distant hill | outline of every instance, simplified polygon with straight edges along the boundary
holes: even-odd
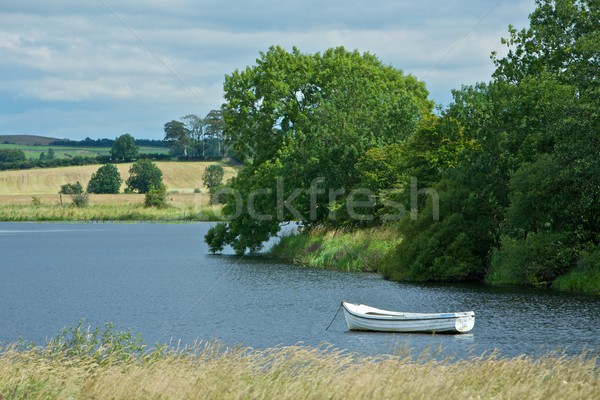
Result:
[[[0,144],[6,144],[29,145],[37,145],[46,146],[55,141],[64,141],[68,139],[61,139],[49,137],[40,136],[32,135],[0,135]]]

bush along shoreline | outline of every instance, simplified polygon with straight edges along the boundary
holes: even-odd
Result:
[[[315,228],[285,235],[267,252],[268,256],[308,267],[332,269],[357,272],[378,272],[386,279],[401,282],[476,282],[493,285],[514,285],[546,287],[561,291],[600,295],[600,251],[594,251],[583,254],[575,268],[553,280],[535,285],[523,278],[520,270],[508,270],[500,273],[492,268],[482,279],[460,279],[461,275],[451,265],[447,266],[448,272],[429,277],[417,268],[402,271],[398,271],[398,251],[406,247],[396,227],[390,226],[355,230]],[[444,269],[443,260],[439,260],[439,270]]]

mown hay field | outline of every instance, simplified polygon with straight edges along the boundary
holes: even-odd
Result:
[[[100,165],[78,166],[40,169],[0,171],[0,202],[5,204],[15,198],[1,198],[5,196],[25,195],[24,196],[57,194],[62,184],[79,182],[86,187],[93,173],[97,171]],[[202,175],[205,169],[215,162],[155,162],[163,173],[163,179],[170,193],[189,193],[193,194],[195,189],[207,192],[202,182]],[[131,164],[116,164],[124,182],[128,178]],[[228,166],[224,166],[225,172],[224,182],[235,174],[235,168]],[[125,182],[121,189],[125,189]]]

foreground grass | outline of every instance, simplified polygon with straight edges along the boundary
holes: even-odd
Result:
[[[64,399],[68,398],[123,399],[200,399],[211,398],[300,399],[314,398],[333,399],[437,398],[450,399],[481,398],[548,399],[595,399],[600,390],[599,375],[595,359],[584,356],[570,358],[549,355],[540,359],[525,357],[512,358],[476,357],[458,362],[414,360],[403,356],[370,357],[353,355],[329,349],[296,346],[259,350],[224,347],[214,343],[205,343],[190,349],[157,351],[140,355],[117,352],[101,359],[91,354],[74,354],[68,349],[47,348],[26,350],[5,349],[0,356],[0,399]]]
[[[334,231],[323,229],[313,229],[307,232],[291,234],[282,238],[270,251],[271,256],[291,260],[296,263],[312,267],[337,269],[349,271],[377,271],[381,258],[399,243],[400,239],[396,231],[390,227],[381,227],[377,228],[349,231],[343,230]]]

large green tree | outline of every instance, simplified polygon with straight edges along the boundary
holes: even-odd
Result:
[[[134,160],[138,156],[139,150],[136,144],[133,136],[129,134],[124,134],[115,139],[115,141],[110,151],[111,157],[113,161],[123,161],[128,162]]]
[[[164,124],[164,129],[165,135],[164,140],[168,143],[173,156],[186,158],[190,157],[192,153],[193,144],[191,136],[191,132],[182,121],[173,120]]]
[[[443,118],[452,118],[472,145],[454,166],[443,171],[441,182],[433,185],[440,195],[440,221],[424,218],[418,221],[403,220],[399,226],[405,238],[384,268],[386,275],[420,280],[481,279],[486,275],[490,281],[537,284],[546,284],[576,265],[578,254],[598,245],[600,182],[600,167],[597,156],[600,152],[598,75],[600,59],[600,43],[597,30],[600,11],[598,1],[538,0],[528,28],[519,31],[509,27],[509,38],[503,40],[509,50],[505,57],[493,56],[496,67],[492,82],[454,90],[454,102],[443,114]]]
[[[228,197],[224,213],[237,218],[212,230],[207,237],[212,251],[218,251],[226,244],[231,244],[238,253],[258,250],[269,237],[278,233],[280,222],[301,219],[305,225],[325,223],[347,218],[347,213],[336,214],[330,206],[333,202],[329,190],[335,190],[335,197],[344,199],[361,179],[354,166],[368,149],[407,140],[417,127],[423,116],[431,113],[433,106],[423,83],[395,68],[385,65],[372,54],[345,50],[341,47],[314,54],[304,54],[295,48],[290,52],[278,47],[272,47],[265,53],[261,53],[256,65],[227,75],[224,86],[226,102],[223,107],[225,136],[246,164],[228,188],[238,195]]]
[[[130,190],[140,193],[147,193],[152,188],[159,188],[162,183],[162,172],[155,163],[147,159],[140,159],[133,163],[129,170],[130,175],[126,182],[127,185]]]

